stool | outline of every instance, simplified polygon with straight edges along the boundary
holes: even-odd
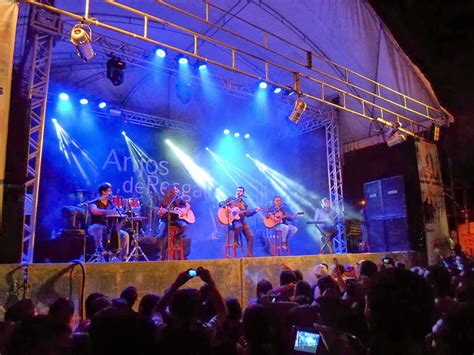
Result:
[[[228,229],[226,234],[225,247],[225,251],[224,258],[236,258],[237,256],[237,249],[240,249],[241,257],[245,256],[244,255],[243,250],[242,237],[242,233],[239,233],[237,237],[240,240],[235,240],[233,230],[229,229]]]
[[[167,250],[168,254],[168,260],[184,260],[184,251],[182,238],[179,238],[178,242],[177,240],[176,242],[176,237],[179,232],[179,227],[177,226],[168,226],[168,246]]]
[[[283,246],[282,235],[282,231],[275,228],[273,228],[269,237],[270,244],[271,246],[270,248],[272,256],[284,256],[282,255],[290,256],[290,250],[289,245],[287,239],[286,247]]]

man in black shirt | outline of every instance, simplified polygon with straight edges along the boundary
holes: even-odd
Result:
[[[226,200],[219,203],[219,206],[227,208],[233,211],[244,211],[235,215],[236,217],[229,226],[229,228],[234,234],[234,240],[237,241],[239,240],[239,235],[242,231],[247,241],[247,256],[252,258],[253,254],[253,246],[254,236],[246,219],[246,218],[254,215],[262,209],[259,207],[251,211],[248,210],[248,205],[243,201],[245,190],[243,187],[239,186],[236,190],[236,197],[228,197]]]
[[[102,253],[104,249],[102,240],[105,233],[108,240],[110,241],[112,235],[118,233],[120,237],[120,252],[119,256],[123,261],[127,257],[129,250],[129,234],[125,231],[120,229],[123,223],[120,219],[122,219],[114,204],[111,200],[112,196],[112,185],[107,182],[102,184],[98,187],[99,197],[89,205],[89,210],[91,214],[91,224],[87,232],[94,237],[96,252]]]

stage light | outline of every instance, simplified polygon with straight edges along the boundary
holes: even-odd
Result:
[[[239,132],[235,132],[237,133],[234,133],[234,137],[238,137],[236,138],[240,137],[240,133]]]
[[[278,94],[282,92],[282,88],[278,87],[276,87],[275,89],[274,87],[273,93]]]
[[[59,94],[59,99],[63,101],[65,101],[69,100],[69,95],[66,93],[63,92]]]
[[[55,118],[50,119],[52,120],[52,122],[56,124],[57,123],[57,119]]]
[[[288,119],[296,124],[297,124],[301,118],[307,107],[307,105],[305,101],[304,101],[302,97],[298,97],[295,102],[294,108],[292,113],[290,115]]]
[[[203,70],[207,69],[207,63],[203,61],[197,61],[195,65],[198,70]]]
[[[100,109],[104,109],[107,105],[106,102],[100,102],[98,106]]]
[[[259,84],[259,88],[264,89],[265,89],[269,86],[268,85],[265,81],[260,81]]]
[[[113,57],[107,61],[107,78],[111,81],[114,86],[118,86],[122,84],[124,80],[124,70],[126,67],[126,63],[120,59],[118,58]]]
[[[188,58],[185,56],[181,54],[180,54],[176,57],[176,61],[177,60],[179,64],[183,65],[188,64]]]
[[[120,133],[124,136],[126,136],[126,132],[124,131],[123,131]]]
[[[224,129],[223,133],[226,135],[230,134],[230,130],[228,129]]]
[[[77,55],[85,61],[89,60],[95,56],[95,53],[92,48],[91,41],[92,35],[92,31],[89,25],[85,24],[76,24],[73,28],[70,35],[70,40],[72,44],[76,47],[77,51]]]
[[[406,141],[407,137],[402,133],[398,130],[403,126],[400,122],[396,122],[394,123],[393,123],[391,128],[385,138],[386,138],[386,142],[389,147],[399,144],[405,141]]]
[[[120,117],[122,115],[122,111],[118,109],[114,109],[112,107],[109,111],[109,115],[115,117]]]
[[[247,132],[244,136],[245,139],[249,139],[250,138],[250,134],[248,133]]]
[[[79,99],[81,100],[79,101],[81,105],[87,105],[88,103],[88,99],[84,98],[81,98],[83,99]]]
[[[211,150],[207,147],[205,147],[206,152],[207,151],[209,151]]]
[[[162,58],[166,57],[166,53],[167,54],[165,49],[161,47],[158,47],[155,51],[156,56],[160,58]]]
[[[169,145],[171,144],[171,141],[169,139],[165,139],[165,143]]]
[[[244,155],[248,158],[250,158],[250,154],[246,153],[248,154]]]

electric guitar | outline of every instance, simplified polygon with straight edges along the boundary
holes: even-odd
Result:
[[[249,212],[259,211],[262,207],[259,207],[252,209],[241,210],[239,207],[234,207],[222,206],[224,207],[220,207],[217,214],[217,218],[219,222],[223,225],[229,225],[235,220],[240,220],[242,214]]]
[[[187,210],[184,208],[175,207],[174,209],[170,210],[160,207],[158,213],[160,217],[164,215],[164,214],[168,212],[169,213],[175,214],[179,217],[178,218],[183,220],[190,224],[192,224],[196,222],[195,216],[192,210],[190,209]]]
[[[264,223],[265,227],[269,228],[273,228],[279,224],[283,223],[283,220],[286,218],[292,219],[296,217],[297,216],[304,215],[304,212],[302,211],[297,212],[291,215],[288,215],[280,210],[278,212],[272,213],[267,217],[264,217]]]

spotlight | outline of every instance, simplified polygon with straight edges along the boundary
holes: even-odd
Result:
[[[240,137],[240,133],[239,132],[235,132],[237,133],[234,133],[234,137]]]
[[[250,158],[250,154],[246,153],[248,154],[244,155],[248,158]]]
[[[98,106],[100,109],[104,109],[107,105],[106,102],[100,102]]]
[[[177,56],[176,59],[180,65],[181,64],[184,65],[184,64],[188,64],[188,58],[185,56],[181,54]]]
[[[223,133],[226,135],[228,135],[230,132],[230,130],[228,129],[224,129]]]
[[[399,144],[407,140],[407,136],[399,132],[399,127],[400,129],[403,125],[399,122],[394,122],[396,123],[393,123],[391,128],[389,132],[386,136],[386,142],[389,147]]]
[[[124,80],[124,70],[126,66],[125,62],[118,58],[113,57],[107,61],[107,78],[111,80],[111,81],[114,86],[118,86],[122,84]]]
[[[195,66],[196,66],[197,69],[201,71],[201,70],[205,70],[207,67],[207,63],[203,61],[197,61]]]
[[[207,147],[205,147],[206,152],[207,151],[209,151],[211,150]]]
[[[81,100],[79,101],[81,105],[87,105],[88,103],[88,99],[84,98],[81,98],[83,99],[79,99]]]
[[[52,122],[56,124],[57,123],[57,119],[55,118],[50,119],[52,120]]]
[[[165,49],[161,47],[158,47],[155,51],[156,56],[160,58],[162,58],[166,57],[166,53],[167,54]]]
[[[169,145],[171,142],[169,139],[165,139],[165,143]]]
[[[122,115],[122,111],[118,109],[114,109],[112,107],[109,111],[110,116],[116,117],[120,117]]]
[[[69,100],[69,95],[66,93],[63,92],[59,94],[59,99],[65,101]]]
[[[71,32],[70,39],[71,43],[76,47],[77,51],[77,55],[85,61],[89,60],[95,56],[95,53],[92,48],[91,43],[92,31],[90,27],[86,24],[76,24],[73,28]]]
[[[268,85],[265,81],[260,81],[259,84],[259,88],[264,89],[265,89],[269,86]]]
[[[247,132],[244,136],[245,140],[246,139],[250,138],[250,134],[248,133]]]
[[[282,88],[278,87],[276,87],[275,89],[274,87],[273,93],[278,94],[282,92]]]
[[[302,97],[298,97],[295,102],[294,108],[292,112],[289,117],[290,121],[294,122],[295,124],[299,124],[298,123],[301,118],[307,107],[307,105],[305,101],[304,101]]]
[[[124,136],[126,136],[126,132],[124,131],[123,131],[120,133]]]

